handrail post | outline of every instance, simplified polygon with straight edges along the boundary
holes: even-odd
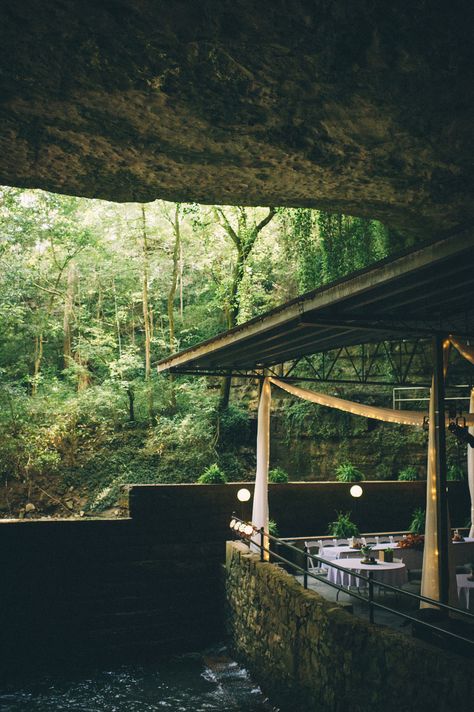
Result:
[[[370,623],[374,623],[374,609],[373,602],[374,596],[373,575],[374,571],[369,571],[368,574],[369,581],[368,582],[368,595],[369,615],[369,619]]]
[[[306,546],[304,546],[304,588],[307,589],[308,587],[308,558],[309,548]]]
[[[264,533],[264,527],[260,527],[260,561],[263,562],[264,560],[264,538],[265,540]]]

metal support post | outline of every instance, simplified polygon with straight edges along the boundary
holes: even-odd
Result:
[[[308,558],[309,548],[306,546],[304,546],[304,588],[307,589],[308,587]]]
[[[448,524],[447,480],[446,471],[445,405],[445,389],[443,343],[443,335],[437,334],[433,339],[434,361],[434,391],[435,413],[435,437],[437,458],[436,467],[437,515],[438,574],[439,578],[440,602],[449,603],[449,597]]]
[[[374,609],[373,602],[374,596],[373,571],[369,571],[368,574],[369,581],[368,582],[368,595],[369,615],[369,619],[370,623],[374,623]]]
[[[260,561],[263,562],[264,560],[264,556],[265,534],[264,527],[260,527]]]

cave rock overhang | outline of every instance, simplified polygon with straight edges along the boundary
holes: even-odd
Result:
[[[472,5],[467,2],[440,2],[430,7],[422,0],[410,3],[336,2],[255,3],[209,0],[96,2],[8,0],[2,4],[0,30],[0,119],[0,182],[116,201],[150,201],[156,199],[230,204],[311,206],[331,211],[377,218],[396,227],[427,233],[457,230],[474,219],[472,155],[473,83]]]

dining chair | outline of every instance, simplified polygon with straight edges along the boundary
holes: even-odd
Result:
[[[305,550],[310,554],[320,554],[323,548],[321,540],[316,541],[304,541]],[[327,570],[323,568],[320,563],[309,557],[307,558],[308,566],[308,571],[320,574],[323,573],[327,573]],[[316,551],[312,550],[316,549]]]

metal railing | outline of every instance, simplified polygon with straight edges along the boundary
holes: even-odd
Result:
[[[251,525],[233,514],[230,527],[237,536],[248,544],[257,548],[260,554],[260,560],[264,562],[267,553],[269,563],[278,562],[290,567],[294,571],[303,575],[303,587],[308,589],[308,579],[319,581],[362,602],[368,606],[368,616],[370,623],[374,623],[375,610],[379,609],[400,617],[425,629],[434,631],[448,640],[453,640],[469,646],[469,655],[474,654],[474,614],[468,611],[386,583],[373,578],[375,571],[369,571],[367,575],[347,569],[343,565],[336,563],[334,559],[326,559],[318,555],[310,554],[306,547],[302,550],[283,540]],[[472,624],[472,637],[467,637],[429,621],[380,602],[374,598],[374,588],[392,592],[427,604],[448,619],[450,612]],[[329,580],[326,576],[316,573],[307,567],[310,560],[317,564],[324,564],[340,571],[353,573],[354,577],[366,582],[368,592],[366,596],[347,587]],[[303,558],[303,567],[267,546],[265,542],[278,544],[279,548],[297,555]]]

